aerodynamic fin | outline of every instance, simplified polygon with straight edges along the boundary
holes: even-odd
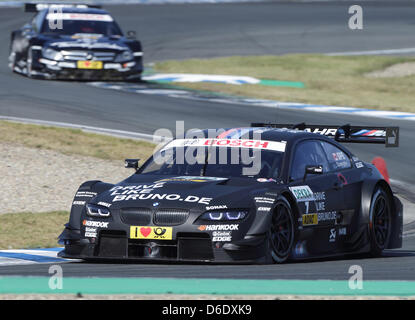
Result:
[[[40,11],[44,9],[55,8],[101,8],[101,6],[97,5],[81,4],[61,3],[25,3],[24,7],[24,11],[27,12],[36,12]]]
[[[321,134],[333,138],[338,142],[349,143],[366,143],[385,144],[386,147],[399,147],[399,127],[382,127],[360,126],[352,126],[348,124],[342,126],[328,125],[308,125],[304,123],[294,124],[259,123],[251,123],[251,127],[261,127],[282,128],[298,130]]]

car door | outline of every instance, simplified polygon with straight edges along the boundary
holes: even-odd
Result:
[[[321,140],[305,140],[296,145],[293,152],[290,171],[290,179],[289,188],[296,200],[300,211],[301,217],[298,222],[299,227],[303,236],[308,242],[308,252],[315,254],[320,254],[334,251],[337,245],[338,235],[337,221],[339,217],[339,213],[344,207],[344,191],[342,187],[342,183],[336,172],[330,170],[330,166],[324,151],[321,145]],[[323,170],[321,174],[311,174],[305,175],[306,166],[322,166]]]
[[[361,201],[361,189],[362,183],[361,172],[363,164],[360,162],[359,168],[354,165],[352,160],[346,152],[339,147],[332,143],[324,141],[321,141],[321,145],[327,158],[329,165],[329,172],[335,173],[338,176],[341,183],[340,186],[343,192],[344,200],[344,204],[342,209],[339,213],[339,218],[338,222],[339,228],[339,236],[347,241],[357,230],[353,230],[353,226],[357,226],[357,223],[352,223],[357,219]]]

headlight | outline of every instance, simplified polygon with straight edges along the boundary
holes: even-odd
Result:
[[[89,216],[98,217],[108,217],[110,214],[110,210],[107,208],[102,206],[91,204],[87,204],[86,209],[87,207],[87,213]]]
[[[248,210],[227,210],[225,211],[213,211],[205,212],[200,218],[201,220],[210,221],[232,221],[241,220],[245,218],[248,214]]]
[[[131,51],[124,51],[116,56],[115,62],[123,62],[130,61],[134,59],[134,57]]]
[[[57,61],[62,61],[63,59],[63,55],[58,51],[54,50],[50,48],[44,48],[42,51],[42,56],[46,58],[47,59]]]

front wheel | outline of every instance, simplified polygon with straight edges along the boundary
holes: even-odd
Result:
[[[290,203],[283,197],[277,200],[275,208],[271,218],[271,224],[269,232],[269,245],[268,247],[269,253],[268,253],[274,263],[283,263],[288,259],[292,249],[294,241],[294,221],[292,209]]]
[[[34,78],[33,73],[33,54],[31,46],[28,50],[26,64],[27,77],[32,78]]]
[[[389,195],[382,188],[378,188],[373,194],[371,203],[370,212],[370,220],[369,224],[370,234],[371,256],[377,256],[381,255],[382,251],[387,247],[390,237],[391,233],[391,203]]]

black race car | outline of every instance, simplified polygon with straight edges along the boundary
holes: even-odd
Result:
[[[25,9],[29,12],[36,12],[35,16],[26,24],[22,28],[11,33],[9,61],[9,66],[13,71],[26,75],[31,78],[56,79],[103,80],[140,80],[143,69],[142,54],[142,47],[140,42],[136,40],[134,32],[130,31],[128,37],[124,36],[119,26],[108,12],[99,8],[82,5],[26,4]]]
[[[59,253],[59,257],[98,260],[109,259],[230,262],[281,263],[291,259],[304,259],[358,253],[380,254],[385,249],[402,247],[403,206],[393,194],[389,184],[374,165],[361,161],[339,142],[362,143],[382,143],[390,147],[398,145],[399,128],[380,128],[319,126],[263,124],[253,124],[253,127],[223,130],[212,136],[211,130],[200,131],[196,138],[173,140],[162,147],[139,168],[137,159],[126,159],[126,166],[137,169],[135,173],[125,180],[117,184],[89,181],[81,185],[74,198],[69,221],[59,238],[65,249]]]

